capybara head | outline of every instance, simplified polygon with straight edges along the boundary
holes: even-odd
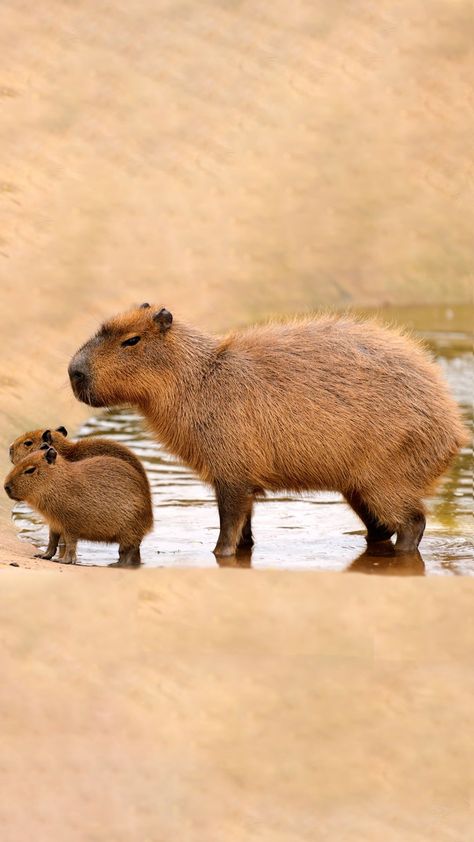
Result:
[[[147,372],[165,371],[171,365],[172,351],[173,317],[168,310],[144,304],[139,307],[106,321],[93,338],[84,344],[71,360],[68,371],[73,391],[78,399],[92,406],[102,406],[125,403],[139,403],[146,388]]]
[[[54,480],[53,470],[56,462],[57,454],[55,450],[45,444],[45,450],[38,450],[21,460],[10,472],[5,479],[4,488],[10,498],[17,501],[26,500],[33,500],[37,497],[40,490],[47,489]]]
[[[9,449],[10,460],[15,465],[28,455],[40,449],[45,444],[51,445],[55,447],[60,447],[61,438],[68,436],[67,430],[64,426],[60,426],[54,430],[42,428],[25,433],[17,438],[11,445]]]

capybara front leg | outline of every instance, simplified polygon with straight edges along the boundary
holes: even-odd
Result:
[[[58,559],[62,559],[64,556],[66,547],[65,542],[63,535],[60,535],[59,539],[58,552],[57,557],[58,555]]]
[[[47,559],[49,560],[53,558],[57,550],[58,544],[60,538],[60,534],[50,529],[49,534],[49,539],[47,548],[44,553],[38,553],[33,557],[38,558]]]
[[[378,520],[368,507],[360,493],[355,490],[345,495],[348,503],[365,525],[367,529],[366,539],[368,543],[375,543],[389,540],[395,532],[394,529]]]
[[[220,531],[218,541],[214,550],[215,555],[219,557],[234,556],[240,538],[249,508],[249,495],[247,490],[241,487],[236,487],[219,484],[215,486],[220,522]]]
[[[242,550],[248,550],[253,547],[254,543],[252,532],[252,525],[251,518],[252,520],[253,499],[251,498],[248,504],[248,508],[241,534],[238,544],[237,549]]]
[[[62,563],[67,564],[75,564],[77,561],[76,549],[77,547],[77,539],[67,535],[63,535],[65,543],[65,550],[63,558],[61,560]]]
[[[140,565],[141,561],[140,549],[140,545],[131,546],[119,545],[119,564],[125,566],[133,566]]]
[[[403,525],[397,531],[397,538],[395,548],[397,552],[406,553],[410,553],[416,551],[422,538],[426,524],[425,514],[420,510],[413,512]]]

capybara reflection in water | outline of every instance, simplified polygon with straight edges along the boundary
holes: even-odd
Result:
[[[64,426],[60,426],[55,429],[48,429],[42,428],[25,433],[14,441],[9,450],[11,463],[16,464],[26,456],[40,449],[47,449],[50,445],[62,456],[69,461],[74,462],[96,456],[108,456],[123,460],[132,466],[140,476],[144,486],[144,493],[150,495],[149,483],[144,467],[136,455],[128,448],[119,443],[104,437],[94,436],[86,437],[75,442],[70,441],[67,437],[67,430]],[[53,558],[58,547],[58,537],[54,531],[50,530],[48,545],[45,552],[36,554],[36,557],[48,559]],[[63,558],[64,548],[64,542],[59,535],[59,557]]]
[[[220,518],[220,532],[215,553],[225,557],[252,543],[251,514],[255,496],[267,489],[295,491],[326,490],[341,492],[366,526],[368,541],[386,540],[397,532],[397,551],[415,551],[423,535],[425,518],[422,500],[464,442],[466,436],[457,410],[437,367],[415,341],[375,323],[334,316],[254,327],[219,339],[173,319],[168,310],[144,305],[107,321],[70,361],[69,374],[75,397],[94,407],[132,403],[143,412],[160,442],[215,489]]]
[[[153,524],[153,518],[150,494],[138,472],[125,461],[107,456],[97,456],[72,463],[58,454],[53,447],[45,450],[38,450],[21,460],[7,476],[4,486],[6,493],[14,500],[24,500],[44,516],[57,543],[60,535],[64,538],[65,546],[64,563],[75,563],[77,540],[96,541],[119,544],[119,561],[124,564],[138,564],[140,560],[140,543]]]

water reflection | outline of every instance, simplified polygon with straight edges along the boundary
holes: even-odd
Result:
[[[395,553],[394,546],[389,542],[368,547],[347,567],[347,572],[355,572],[369,574],[408,576],[425,576],[425,565],[420,551],[412,553]]]
[[[421,545],[422,556],[394,556],[392,544],[367,548],[361,524],[339,495],[330,493],[296,496],[284,494],[269,495],[256,505],[253,525],[256,542],[253,552],[219,562],[221,567],[311,569],[402,575],[442,574],[447,575],[474,575],[472,536],[472,451],[467,447],[458,457],[428,504],[429,512],[427,529]],[[102,435],[111,437],[131,447],[143,461],[150,479],[155,513],[155,530],[142,544],[142,558],[145,566],[190,567],[218,567],[212,552],[218,533],[218,515],[212,491],[161,449],[144,428],[143,422],[129,411],[113,411],[93,417],[83,427],[81,435]],[[439,361],[467,420],[471,419],[473,386],[472,354],[467,350],[466,335],[453,332],[429,333],[429,342],[436,350]],[[14,510],[14,518],[21,536],[40,546],[47,544],[47,531],[40,517],[20,503]],[[81,542],[78,554],[81,563],[92,565],[117,565],[117,547]]]

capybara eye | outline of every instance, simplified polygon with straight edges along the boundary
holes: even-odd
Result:
[[[32,466],[24,471],[25,474],[32,474],[36,471],[36,467],[34,466]]]
[[[140,341],[141,337],[139,336],[135,336],[125,340],[121,343],[123,348],[124,347],[133,346],[137,344]]]
[[[30,447],[33,443],[32,440],[28,440],[24,442],[24,446],[26,447]]]

